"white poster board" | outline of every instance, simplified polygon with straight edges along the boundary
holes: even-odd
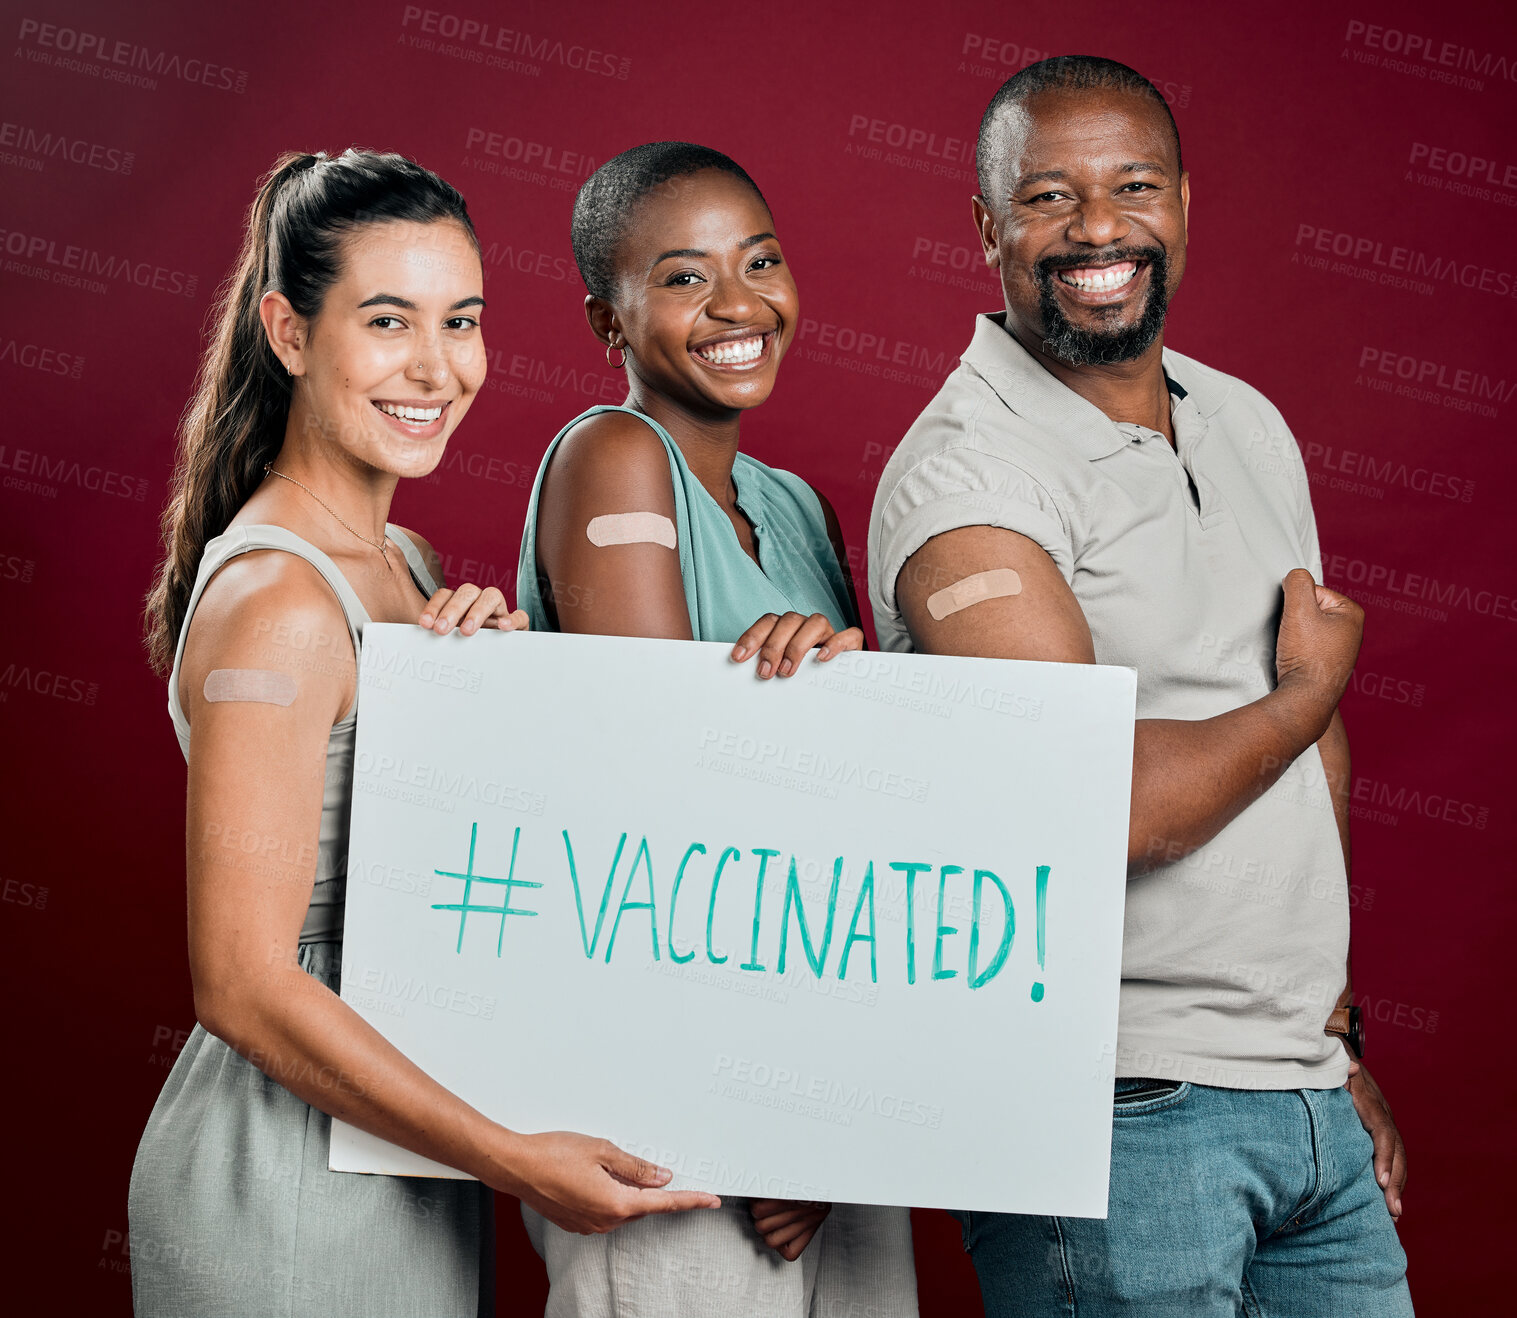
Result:
[[[341,995],[422,1069],[491,1117],[520,1132],[568,1128],[604,1137],[675,1170],[675,1184],[728,1194],[1088,1216],[1105,1215],[1136,684],[1131,669],[863,652],[762,683],[722,645],[554,634],[435,635],[412,626],[370,624],[364,636]],[[336,1170],[434,1176],[459,1174],[336,1121],[329,1163]]]

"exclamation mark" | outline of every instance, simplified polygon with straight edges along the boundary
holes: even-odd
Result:
[[[1046,907],[1048,878],[1050,870],[1049,866],[1038,866],[1036,872],[1036,942],[1037,958],[1040,971],[1044,969],[1046,948]],[[1035,981],[1031,989],[1031,1000],[1040,1003],[1044,999],[1045,987],[1041,981]]]

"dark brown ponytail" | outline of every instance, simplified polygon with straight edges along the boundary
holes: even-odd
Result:
[[[341,275],[341,243],[349,232],[366,224],[400,221],[461,223],[478,246],[462,195],[438,176],[400,155],[351,149],[334,159],[323,154],[285,153],[261,183],[250,209],[240,255],[213,306],[211,334],[191,399],[179,423],[177,459],[161,527],[164,556],[146,601],[144,618],[150,662],[161,675],[169,674],[205,544],[220,534],[264,479],[264,466],[273,459],[283,441],[291,400],[291,381],[269,344],[258,312],[261,299],[269,291],[283,292],[299,315],[309,318],[318,314],[327,291]]]

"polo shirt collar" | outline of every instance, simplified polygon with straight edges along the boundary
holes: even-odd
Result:
[[[971,343],[960,359],[978,373],[1012,412],[1051,433],[1090,461],[1099,460],[1123,449],[1131,440],[1105,413],[1057,379],[1005,329],[1006,312],[978,314]],[[1219,409],[1227,393],[1210,379],[1190,370],[1190,363],[1165,349],[1162,358],[1167,377],[1181,387],[1176,399],[1185,398],[1204,418]]]

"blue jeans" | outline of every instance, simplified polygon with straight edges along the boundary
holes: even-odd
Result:
[[[1372,1168],[1372,1146],[1346,1090],[1241,1091],[1162,1080],[1123,1079],[1116,1082],[1108,1217],[1104,1220],[970,1212],[956,1213],[977,1272],[988,1318],[1403,1318],[1413,1313],[1405,1276],[1406,1260]]]

